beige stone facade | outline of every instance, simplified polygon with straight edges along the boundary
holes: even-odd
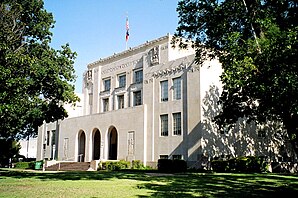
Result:
[[[81,103],[75,107],[71,107],[73,115],[62,121],[46,124],[39,128],[37,159],[55,159],[63,161],[121,160],[140,160],[146,165],[153,165],[161,158],[173,158],[186,160],[189,166],[199,167],[203,156],[214,156],[229,155],[233,156],[246,155],[257,155],[277,157],[279,152],[277,146],[286,142],[279,142],[275,144],[271,137],[258,135],[258,127],[246,124],[244,120],[239,122],[233,132],[220,134],[212,119],[219,110],[217,103],[221,90],[220,75],[222,70],[218,60],[207,61],[201,66],[196,65],[194,61],[194,49],[186,49],[172,48],[170,34],[152,41],[147,42],[139,46],[97,61],[88,65],[84,77],[83,91]]]

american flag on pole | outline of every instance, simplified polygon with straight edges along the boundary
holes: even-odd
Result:
[[[126,18],[126,43],[128,41],[129,37],[129,21],[127,16]]]

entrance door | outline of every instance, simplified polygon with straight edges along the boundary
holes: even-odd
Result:
[[[79,144],[77,145],[79,145],[78,150],[78,162],[84,162],[85,156],[85,143],[86,139],[85,132],[83,131],[81,131],[78,137],[79,138],[78,141]]]
[[[93,160],[99,160],[100,158],[100,154],[101,140],[101,136],[99,131],[98,129],[94,132],[93,141]]]
[[[110,132],[109,135],[109,155],[108,159],[111,160],[117,160],[117,149],[118,145],[117,141],[118,143],[117,131],[115,127],[113,127]]]

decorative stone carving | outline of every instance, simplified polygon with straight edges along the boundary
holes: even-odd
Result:
[[[88,70],[86,74],[87,80],[87,81],[91,81],[92,79],[92,70]]]
[[[151,66],[156,65],[160,63],[159,47],[160,46],[157,46],[153,47],[150,51],[150,53],[151,57],[150,55]]]

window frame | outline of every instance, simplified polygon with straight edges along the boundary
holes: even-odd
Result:
[[[125,87],[126,85],[126,74],[124,73],[120,74],[118,76],[118,87],[121,88]],[[121,80],[122,77],[124,77],[124,80]]]
[[[168,89],[169,91],[168,86],[169,88],[168,84],[168,80],[163,80],[165,81],[160,81],[160,101],[162,102],[166,102],[170,99],[169,98],[168,95],[169,97]]]
[[[140,90],[133,92],[133,106],[137,106],[142,105],[142,91]],[[136,94],[140,94],[140,101],[139,103],[136,102],[139,101],[139,100],[136,100],[137,96],[136,98]]]
[[[181,77],[176,77],[178,78],[174,78],[172,79],[173,87],[173,100],[181,100],[182,96],[182,81]]]
[[[134,81],[132,81],[136,84],[142,83],[143,81],[143,69],[138,69],[134,71]],[[140,73],[141,73],[141,75],[137,75]]]
[[[103,91],[110,91],[111,89],[111,78],[107,78],[103,79]],[[109,84],[106,83],[109,82]]]
[[[169,124],[168,114],[163,114],[161,115],[160,116],[160,136],[164,137],[169,136],[169,128],[168,124]],[[167,119],[164,119],[165,118]]]
[[[177,113],[173,113],[172,116],[173,131],[173,135],[177,136],[181,136],[182,134],[182,116],[181,112],[175,112]],[[176,115],[180,115],[180,117],[175,118]]]
[[[103,97],[102,102],[103,107],[102,112],[108,112],[109,110],[109,98],[104,98]]]
[[[118,105],[117,104],[118,109],[123,109],[125,106],[124,101],[125,103],[124,96],[125,95],[117,95],[117,99]],[[120,98],[121,98],[123,102],[121,104],[120,101],[121,101]]]

